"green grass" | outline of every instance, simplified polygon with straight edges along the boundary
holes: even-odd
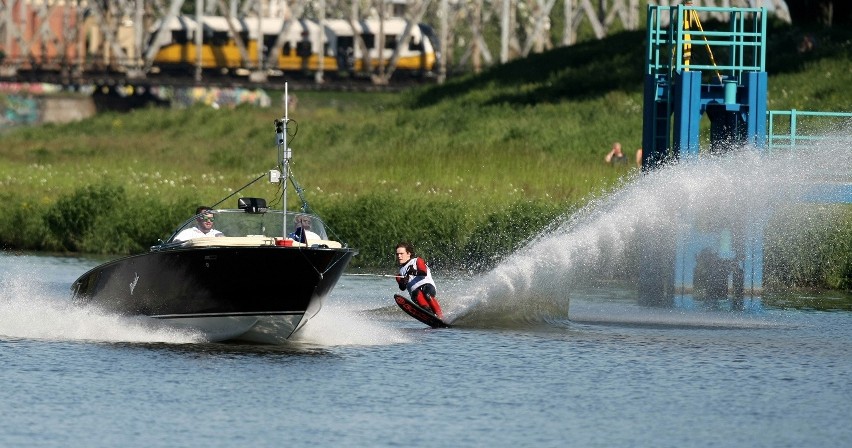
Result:
[[[308,188],[312,200],[333,201],[381,192],[404,198],[433,198],[471,202],[481,212],[519,201],[537,199],[572,204],[603,188],[630,171],[629,167],[613,168],[600,163],[612,140],[621,137],[610,132],[590,144],[581,125],[554,126],[554,122],[581,120],[595,106],[582,103],[566,118],[564,106],[546,105],[516,109],[508,106],[476,107],[445,111],[440,106],[425,110],[408,107],[402,99],[391,95],[354,94],[345,99],[357,104],[363,97],[375,103],[351,113],[328,105],[342,101],[331,94],[299,94],[299,108],[292,114],[301,126],[292,144],[295,176]],[[95,182],[106,181],[126,186],[131,194],[166,196],[185,189],[200,202],[213,202],[238,185],[274,166],[276,153],[272,121],[277,111],[243,107],[233,111],[217,111],[200,107],[187,110],[143,110],[124,115],[107,113],[78,124],[63,126],[50,125],[11,132],[4,136],[4,163],[0,170],[0,182],[5,192],[46,205],[58,195]],[[627,95],[609,95],[623,100]]]
[[[441,86],[426,86],[401,93],[294,92],[299,104],[289,112],[299,127],[291,143],[294,156],[293,171],[315,209],[327,218],[340,237],[362,251],[355,264],[376,266],[390,261],[388,246],[403,238],[417,238],[423,250],[450,265],[483,265],[511,250],[516,243],[487,241],[491,231],[518,234],[517,216],[533,209],[546,218],[578,206],[618,185],[620,179],[639,173],[633,165],[610,167],[602,161],[613,141],[621,141],[629,158],[641,144],[644,31],[622,33],[514,61],[481,74],[455,78]],[[104,113],[79,123],[17,129],[3,133],[0,145],[0,197],[13,212],[0,219],[0,245],[12,248],[125,253],[143,250],[165,235],[200,203],[211,204],[275,166],[274,122],[284,111],[243,106],[232,110],[200,107],[185,109],[146,109],[125,114]],[[769,109],[852,111],[851,32],[839,30],[812,30],[820,44],[814,51],[799,55],[795,45],[806,31],[780,26],[772,28],[768,39]],[[123,211],[89,217],[92,221],[70,240],[40,225],[71,198],[104,193]],[[275,188],[262,181],[240,195],[272,198]],[[112,234],[112,243],[94,235],[108,228],[129,228]],[[150,214],[143,229],[131,222],[137,214]],[[291,193],[288,206],[295,209],[299,200]],[[537,229],[521,229],[527,236]]]

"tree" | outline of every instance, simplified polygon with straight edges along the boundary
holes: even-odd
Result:
[[[839,26],[852,24],[852,2],[845,0],[785,0],[794,24],[801,26],[815,25],[828,26]]]

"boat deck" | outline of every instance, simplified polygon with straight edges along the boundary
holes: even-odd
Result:
[[[243,237],[220,237],[196,238],[182,242],[180,247],[191,247],[195,248],[202,247],[248,247],[277,246],[279,242],[284,241],[281,237],[277,238],[257,235],[251,235]],[[330,240],[308,240],[308,243],[301,243],[290,240],[290,245],[285,247],[301,247],[324,246],[330,248],[342,248],[341,242]]]

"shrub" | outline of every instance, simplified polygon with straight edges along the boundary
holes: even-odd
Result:
[[[71,251],[85,251],[83,244],[98,219],[105,219],[105,213],[110,213],[113,208],[126,203],[126,195],[123,187],[106,184],[81,187],[69,195],[61,196],[45,213],[44,220],[46,227],[61,249]]]
[[[109,212],[109,219],[99,220],[84,240],[83,246],[85,251],[93,253],[128,254],[143,252],[149,250],[150,246],[157,244],[159,240],[164,240],[168,237],[178,224],[194,214],[195,204],[192,200],[179,199],[175,201],[177,205],[164,203],[159,200],[150,198],[133,201],[133,206],[116,207]]]
[[[48,232],[44,224],[43,213],[40,209],[25,201],[15,202],[7,198],[0,198],[4,203],[9,204],[10,210],[0,218],[0,248],[5,249],[57,250],[58,248],[48,244]]]
[[[394,266],[393,247],[400,241],[409,241],[414,245],[419,255],[423,255],[435,269],[448,268],[457,264],[460,259],[459,252],[464,245],[465,231],[469,226],[462,205],[444,200],[409,200],[388,195],[376,194],[361,197],[352,202],[343,202],[332,204],[322,216],[329,222],[331,237],[337,237],[359,250],[359,256],[351,263],[355,267],[371,267]]]
[[[174,203],[167,203],[151,198],[135,199],[126,194],[123,187],[106,184],[81,187],[69,195],[61,196],[43,215],[44,245],[47,249],[107,254],[127,254],[145,252],[160,239],[167,237],[177,224],[193,214],[196,201],[183,197],[174,198]],[[26,234],[30,240],[39,235],[32,223]]]
[[[764,282],[767,287],[774,289],[784,289],[796,287],[828,287],[833,289],[852,290],[852,207],[845,205],[813,206],[780,211],[769,224],[765,233],[765,267]]]
[[[464,248],[464,268],[476,271],[492,267],[505,257],[518,249],[529,240],[540,232],[564,212],[564,208],[551,203],[537,202],[519,202],[489,215],[474,228]]]

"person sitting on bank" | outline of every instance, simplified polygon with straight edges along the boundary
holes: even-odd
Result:
[[[174,241],[181,242],[196,238],[209,237],[217,237],[224,236],[222,232],[213,228],[214,224],[214,216],[210,207],[205,206],[201,206],[196,209],[196,225],[183,230],[175,236]]]
[[[310,230],[312,225],[312,220],[310,216],[306,215],[296,215],[294,220],[295,226],[295,231],[289,234],[288,236],[297,242],[307,244],[309,240],[320,240],[321,238],[318,234]]]
[[[611,150],[605,157],[605,162],[609,163],[613,165],[620,164],[626,164],[627,160],[626,156],[623,154],[622,149],[620,142],[614,142]]]
[[[442,310],[436,298],[436,287],[428,267],[424,259],[416,257],[413,246],[407,242],[400,242],[396,247],[396,255],[399,267],[399,274],[395,277],[400,290],[408,290],[411,299],[421,307],[427,310],[431,310],[439,319],[443,320]]]

